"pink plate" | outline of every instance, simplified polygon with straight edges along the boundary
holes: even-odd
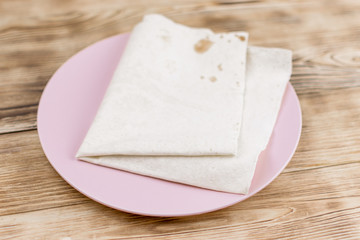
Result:
[[[298,99],[294,90],[290,84],[288,85],[277,122],[268,147],[260,156],[249,194],[242,195],[218,192],[165,181],[87,163],[76,159],[75,155],[97,111],[113,73],[125,47],[129,34],[121,34],[98,42],[79,52],[60,67],[47,84],[40,101],[38,113],[38,130],[41,143],[44,151],[51,164],[56,170],[69,184],[88,197],[107,206],[124,211],[138,214],[154,216],[181,216],[199,214],[216,210],[235,204],[251,196],[265,187],[278,176],[290,160],[297,146],[301,132],[301,111]]]

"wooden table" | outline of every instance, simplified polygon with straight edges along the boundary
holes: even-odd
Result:
[[[355,0],[329,1],[289,1],[273,0],[265,1],[197,0],[150,1],[132,0],[126,1],[104,0],[0,0],[0,239],[216,239],[360,239],[360,18],[360,1]],[[56,69],[77,51],[103,38],[131,30],[145,13],[162,13],[178,22],[196,27],[209,27],[216,31],[231,31],[244,30],[250,32],[250,45],[290,48],[294,51],[292,83],[300,99],[303,115],[303,130],[299,146],[291,162],[281,175],[265,189],[247,200],[222,210],[197,216],[177,218],[162,218],[138,216],[121,212],[101,205],[84,196],[68,185],[49,164],[40,145],[36,128],[36,112],[40,96],[47,82]]]

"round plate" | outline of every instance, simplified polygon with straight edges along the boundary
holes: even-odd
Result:
[[[62,65],[49,81],[41,97],[38,112],[38,132],[43,149],[48,159],[57,172],[72,186],[85,195],[94,200],[107,206],[124,211],[138,214],[154,216],[181,216],[198,214],[212,211],[232,205],[249,197],[267,186],[285,167],[290,160],[297,146],[301,131],[301,112],[299,102],[295,92],[290,83],[285,93],[279,116],[270,141],[266,150],[261,154],[251,186],[249,194],[243,195],[218,192],[165,181],[87,163],[76,159],[75,155],[96,113],[127,42],[129,34],[121,34],[98,42],[79,52]]]

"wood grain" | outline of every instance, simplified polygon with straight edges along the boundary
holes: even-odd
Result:
[[[0,239],[360,239],[360,42],[360,2],[355,0],[333,1],[304,1],[266,0],[253,1],[221,0],[217,1],[199,0],[108,1],[82,0],[65,1],[61,0],[1,0],[0,5]],[[53,170],[43,153],[37,136],[36,125],[37,106],[42,92],[48,80],[58,67],[79,50],[101,39],[130,30],[145,13],[161,13],[181,23],[196,27],[209,27],[218,32],[244,30],[249,32],[251,45],[288,48],[293,50],[293,73],[291,81],[300,99],[303,116],[303,129],[300,144],[290,164],[278,178],[262,191],[247,200],[222,210],[197,216],[178,218],[157,218],[132,215],[105,207],[87,198],[72,188]]]
[[[350,239],[360,233],[360,220],[359,197],[330,199],[293,202],[291,203],[282,202],[282,206],[267,206],[248,209],[245,202],[221,211],[193,217],[175,218],[160,218],[142,217],[124,213],[120,214],[115,210],[90,203],[27,213],[22,213],[3,217],[0,221],[0,233],[19,239],[26,239],[26,235],[39,239],[60,239],[68,237],[72,239],[195,239],[250,239],[263,239],[271,233],[272,239],[328,239],[329,235],[333,239]],[[38,226],[42,226],[43,231],[39,231]]]

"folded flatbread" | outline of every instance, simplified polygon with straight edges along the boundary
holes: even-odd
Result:
[[[121,156],[81,157],[82,160],[101,165],[124,170],[140,174],[177,182],[220,191],[245,194],[248,192],[255,169],[258,157],[262,150],[264,150],[269,140],[276,121],[278,112],[280,108],[282,97],[291,73],[291,52],[287,50],[255,47],[249,47],[247,56],[246,77],[246,87],[242,126],[240,136],[238,140],[238,152],[236,156],[177,157],[155,157]]]
[[[207,29],[196,29],[177,24],[160,15],[147,15],[133,30],[123,55],[96,116],[78,152],[78,157],[118,155],[170,156],[235,155],[241,126],[245,84],[245,68],[248,33],[240,32],[221,34],[216,34]]]
[[[291,73],[291,52],[283,49],[252,47],[247,48],[247,60],[245,51],[247,35],[243,33],[235,33],[223,35],[214,34],[207,30],[192,29],[176,24],[157,15],[145,18],[134,30],[122,59],[96,117],[77,155],[79,159],[93,163],[144,175],[214,190],[246,194],[250,187],[259,154],[266,148],[276,121],[283,95]],[[194,43],[209,39],[213,45],[203,53],[194,52]],[[244,76],[246,61],[246,78]],[[217,77],[213,82],[211,76]],[[145,53],[140,57],[138,52]]]

